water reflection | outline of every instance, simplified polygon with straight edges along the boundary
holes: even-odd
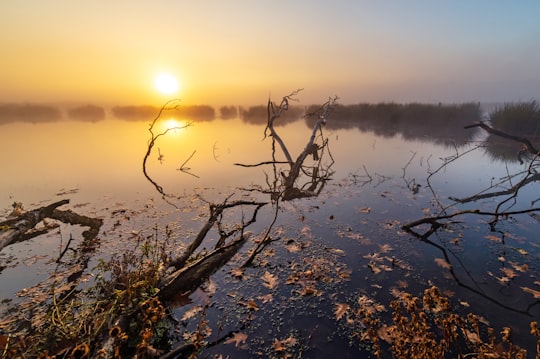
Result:
[[[407,291],[420,293],[429,282],[456,292],[454,301],[470,305],[498,325],[517,327],[527,319],[486,303],[483,296],[459,286],[460,281],[501,302],[511,310],[526,307],[533,316],[538,317],[537,301],[519,287],[535,288],[538,250],[535,232],[538,227],[533,218],[514,219],[505,223],[504,231],[516,236],[496,243],[485,227],[470,219],[449,224],[430,238],[436,246],[409,240],[399,228],[399,224],[421,217],[434,209],[433,197],[425,188],[425,179],[448,154],[446,143],[461,143],[472,136],[471,131],[457,129],[478,120],[475,106],[465,107],[466,116],[455,110],[424,109],[420,106],[403,107],[390,105],[355,111],[338,107],[330,116],[325,129],[332,144],[334,178],[316,198],[287,203],[280,218],[284,226],[283,233],[274,236],[283,238],[288,248],[276,242],[266,259],[286,268],[288,263],[303,266],[301,274],[313,270],[315,260],[326,260],[324,269],[346,262],[347,281],[325,283],[314,280],[321,297],[305,296],[283,301],[277,294],[268,307],[295,306],[292,315],[301,316],[298,307],[305,309],[302,324],[310,325],[323,320],[332,335],[343,329],[334,319],[333,307],[335,300],[346,301],[351,293],[362,290],[386,299],[390,288],[409,286]],[[3,191],[0,206],[7,209],[14,200],[30,203],[55,197],[61,188],[79,188],[70,195],[75,206],[92,203],[105,208],[120,205],[130,209],[134,199],[154,198],[155,191],[140,174],[141,162],[148,145],[148,124],[157,115],[154,108],[145,121],[109,117],[104,121],[58,121],[35,126],[24,123],[7,123],[0,134],[0,158],[5,169],[0,184]],[[271,141],[261,141],[267,121],[267,112],[253,109],[248,117],[194,121],[191,126],[161,138],[147,162],[153,177],[167,192],[182,195],[196,191],[209,194],[214,187],[222,198],[242,187],[264,184],[269,179],[282,179],[280,172],[273,178],[260,168],[236,168],[233,163],[255,163],[273,160]],[[433,176],[431,184],[445,195],[473,194],[490,186],[492,178],[498,178],[517,168],[511,166],[507,169],[487,161],[478,150]],[[306,126],[313,120],[295,121],[303,111],[298,111],[278,131],[291,153],[302,153],[305,147]],[[287,317],[282,327],[254,326],[255,335],[280,337],[279,330],[295,331],[294,321]],[[360,168],[375,178],[384,175],[385,183],[363,185],[346,179]],[[251,283],[241,282],[236,290],[247,298],[258,298],[248,290],[260,287],[260,274],[254,271]],[[504,285],[503,269],[512,264],[529,265],[529,271],[511,278]],[[161,212],[150,219],[151,224],[159,223],[160,228],[173,223],[178,227],[178,211],[165,219]],[[117,239],[114,235],[116,224],[109,223],[107,236],[122,242],[138,222],[129,222]],[[377,254],[389,270],[374,273],[365,257]],[[449,278],[447,269],[438,267],[433,258],[444,256],[459,278]],[[406,168],[406,177],[424,185],[415,192],[410,191],[402,184]],[[172,116],[159,123],[166,129],[173,124],[181,124],[185,117]],[[284,284],[289,273],[282,273],[279,290],[290,297],[291,287]],[[393,115],[383,115],[379,121],[366,115],[369,111],[384,112],[395,108]],[[201,178],[177,172],[188,157],[190,171]],[[438,139],[438,127],[444,127],[452,139]],[[227,274],[221,273],[219,288],[227,292]],[[231,302],[228,314],[238,310],[237,303]],[[263,320],[269,314],[259,301]],[[339,116],[340,111],[350,111],[350,118]],[[307,263],[293,253],[310,257]],[[134,209],[130,215],[142,222]],[[307,183],[315,171],[307,172]],[[408,267],[392,264],[410,262]],[[270,219],[273,213],[264,212]]]

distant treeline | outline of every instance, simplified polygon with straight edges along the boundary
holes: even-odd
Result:
[[[62,116],[61,111],[56,107],[47,105],[33,104],[0,104],[0,124],[14,122],[33,122],[31,123],[58,121]]]
[[[356,128],[365,132],[370,131],[380,136],[391,137],[400,134],[404,139],[428,141],[446,145],[463,145],[473,137],[473,131],[465,131],[463,127],[480,120],[482,115],[480,103],[446,104],[428,104],[412,103],[408,104],[390,103],[369,104],[364,103],[352,105],[340,105],[336,106],[330,116],[326,126],[331,129],[349,129]],[[317,117],[306,117],[306,122],[309,127],[316,121]],[[308,108],[307,113],[318,111],[319,106],[313,105]]]
[[[112,114],[115,118],[126,120],[153,120],[159,113],[161,107],[149,106],[116,106],[112,108]],[[182,106],[182,105],[175,109],[169,110],[162,114],[164,116],[186,118],[193,120],[210,121],[215,119],[215,111],[213,107],[206,105],[200,105]]]

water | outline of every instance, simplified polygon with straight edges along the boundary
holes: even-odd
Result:
[[[334,162],[332,179],[318,197],[282,203],[272,235],[279,238],[260,255],[256,267],[246,269],[242,278],[231,276],[231,270],[238,267],[253,244],[247,244],[242,253],[211,278],[218,290],[195,291],[190,304],[177,307],[173,313],[179,320],[185,312],[206,301],[211,304],[206,313],[212,332],[209,342],[234,330],[248,335],[245,343],[221,343],[207,350],[207,354],[237,357],[269,356],[286,352],[304,353],[305,357],[325,357],[338,349],[346,357],[369,356],[357,336],[361,328],[354,323],[336,317],[336,305],[346,304],[353,308],[358,298],[365,295],[387,306],[399,290],[418,296],[432,284],[449,294],[453,309],[460,314],[476,313],[498,330],[507,325],[514,329],[516,343],[534,352],[535,339],[527,333],[529,322],[539,318],[538,299],[525,289],[540,290],[537,274],[539,253],[538,222],[525,213],[500,220],[494,233],[486,223],[491,217],[471,214],[456,217],[451,224],[423,241],[403,232],[400,225],[440,212],[440,207],[453,204],[449,197],[463,198],[482,191],[507,174],[525,169],[524,165],[494,161],[479,145],[467,132],[457,148],[429,136],[430,128],[414,128],[391,136],[383,131],[330,125],[324,130]],[[196,233],[209,212],[204,200],[219,202],[231,195],[241,199],[252,186],[264,186],[272,171],[270,166],[240,167],[236,163],[253,164],[271,160],[271,140],[264,137],[264,125],[236,119],[200,121],[170,117],[158,122],[156,130],[163,131],[169,126],[189,126],[160,137],[147,164],[148,172],[162,187],[176,207],[169,205],[142,174],[142,162],[150,136],[149,121],[124,121],[111,117],[95,122],[64,120],[41,123],[11,122],[0,126],[0,159],[3,169],[0,179],[0,215],[7,216],[13,202],[21,202],[27,210],[69,197],[69,208],[81,214],[103,218],[102,241],[94,256],[104,258],[133,245],[132,233],[143,233],[148,236],[169,226],[178,249]],[[44,280],[54,269],[53,261],[70,236],[80,236],[80,229],[63,226],[45,235],[5,248],[0,255],[2,299],[24,301],[15,294]],[[276,128],[294,157],[302,150],[311,132],[305,120],[301,119]],[[512,210],[528,208],[539,191],[534,182],[519,193]],[[274,214],[271,206],[265,207],[250,230],[261,234],[270,224]],[[489,198],[480,202],[454,206],[448,212],[474,207],[493,212],[498,199]],[[264,286],[265,271],[277,278],[275,287]],[[276,352],[274,345],[293,343],[295,344]],[[268,200],[264,195],[247,192],[252,197]],[[236,220],[250,211],[235,211]],[[245,305],[251,301],[257,304],[257,311]],[[178,330],[194,330],[192,323]],[[444,266],[448,259],[453,271]],[[89,270],[98,262],[92,260]]]

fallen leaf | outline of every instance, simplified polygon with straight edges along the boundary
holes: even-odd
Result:
[[[261,295],[256,298],[260,300],[264,303],[265,303],[269,302],[273,300],[273,294],[269,293],[270,294],[262,295]]]
[[[379,246],[381,253],[386,253],[394,249],[388,244],[382,244],[384,245],[379,245]]]
[[[482,343],[482,341],[479,336],[478,334],[463,328],[463,332],[469,341],[470,342],[473,344],[477,344]]]
[[[464,301],[459,301],[460,304],[465,307],[470,307],[470,304],[468,302]]]
[[[507,267],[504,267],[500,269],[505,275],[507,277],[510,279],[512,279],[517,276],[516,272],[512,269]]]
[[[335,308],[334,314],[336,318],[336,320],[340,320],[343,316],[344,315],[349,311],[350,307],[348,304],[341,303],[337,303],[336,306],[336,310]]]
[[[533,295],[534,298],[540,298],[540,291],[534,290],[527,287],[521,287],[522,290]]]
[[[239,332],[235,332],[232,337],[225,341],[224,344],[228,344],[235,343],[235,347],[238,347],[241,343],[245,343],[247,339],[247,334]]]
[[[273,342],[272,346],[274,350],[279,352],[280,351],[285,351],[287,348],[284,343],[280,340],[276,339],[274,339],[274,344]]]
[[[453,268],[451,267],[453,266],[444,259],[442,258],[435,258],[434,260],[436,264],[442,268],[451,270],[449,269]]]
[[[521,272],[525,272],[529,270],[528,265],[528,264],[519,265],[518,263],[514,262],[509,262],[509,263],[516,271]]]
[[[341,249],[333,248],[328,248],[327,250],[331,253],[343,256],[345,256],[345,251]]]
[[[215,282],[211,279],[210,278],[206,284],[205,288],[207,293],[211,295],[216,293],[217,289],[217,286]]]
[[[233,268],[232,270],[231,268],[231,273],[234,277],[241,278],[243,275],[244,270],[241,268]]]
[[[371,208],[369,207],[366,207],[356,210],[360,213],[369,213],[371,212]]]
[[[198,313],[202,311],[202,306],[198,305],[186,311],[182,317],[181,320],[184,321],[188,320],[196,316],[197,314]]]
[[[486,235],[485,238],[491,241],[499,243],[502,243],[502,239],[500,237],[493,235]]]
[[[293,346],[296,345],[297,341],[294,337],[291,336],[283,340],[274,339],[273,348],[276,351],[284,351]]]
[[[528,255],[528,252],[526,250],[519,248],[514,248],[517,252],[523,255]]]
[[[255,311],[259,310],[259,309],[258,305],[253,301],[255,300],[250,300],[247,304],[247,308],[250,309],[257,310]]]
[[[298,244],[294,243],[284,246],[290,253],[296,253],[300,251],[301,249],[301,248]]]
[[[278,282],[278,278],[267,271],[266,271],[262,277],[261,278],[263,281],[263,285],[268,288],[271,289],[272,289],[276,286]]]

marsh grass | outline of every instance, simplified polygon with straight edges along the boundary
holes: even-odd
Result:
[[[136,353],[140,357],[145,357],[144,353],[156,352],[152,344],[166,333],[165,308],[156,295],[159,269],[165,246],[150,239],[140,241],[138,246],[106,261],[101,259],[95,269],[95,281],[93,285],[83,290],[72,289],[67,295],[58,296],[54,295],[54,288],[50,289],[51,300],[41,303],[41,308],[32,307],[27,310],[12,311],[10,333],[2,347],[2,358],[20,357],[24,358],[81,357],[96,357],[100,348],[102,339],[107,336],[113,338],[115,357],[133,357]],[[127,325],[118,325],[117,320],[126,317]]]
[[[540,107],[536,101],[533,100],[528,102],[508,103],[501,107],[497,108],[490,113],[489,116],[493,128],[518,137],[526,138],[535,146],[540,145]],[[495,136],[489,135],[485,142],[487,154],[493,159],[498,160],[514,162],[518,161],[518,155],[524,146],[521,143]]]

